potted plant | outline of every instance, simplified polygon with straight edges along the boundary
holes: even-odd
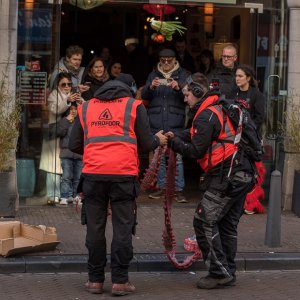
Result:
[[[0,217],[15,217],[16,204],[18,197],[16,181],[16,154],[17,142],[19,133],[18,124],[20,120],[20,109],[14,89],[14,83],[9,82],[9,66],[7,65],[0,75],[0,192]]]

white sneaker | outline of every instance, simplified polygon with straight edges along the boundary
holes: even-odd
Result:
[[[60,205],[67,205],[68,203],[67,199],[65,198],[61,198],[60,203]]]

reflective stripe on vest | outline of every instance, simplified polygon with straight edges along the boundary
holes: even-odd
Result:
[[[92,174],[123,175],[127,175],[138,176],[138,164],[137,142],[134,129],[134,125],[136,120],[136,110],[141,101],[126,97],[113,100],[106,101],[94,98],[85,103],[78,108],[78,114],[84,133],[84,149],[83,160],[84,164],[82,172]]]
[[[84,144],[85,146],[89,144],[89,143],[102,142],[110,142],[117,141],[126,142],[130,143],[135,144],[137,143],[136,139],[130,137],[129,134],[130,119],[132,107],[133,104],[136,100],[132,98],[129,98],[127,103],[126,105],[124,117],[124,125],[123,129],[124,131],[124,135],[122,136],[113,136],[115,135],[107,136],[100,136],[89,138],[88,137],[88,130],[87,126],[86,117],[87,109],[89,102],[85,102],[83,105],[82,110],[82,117],[84,125],[84,133],[86,138]]]
[[[202,111],[206,109],[210,109],[217,116],[220,123],[222,127],[217,141],[213,141],[211,146],[202,158],[197,160],[202,169],[206,172],[219,164],[226,159],[234,154],[237,148],[237,146],[233,144],[235,135],[235,131],[228,117],[224,114],[221,106],[217,105],[218,97],[216,96],[212,96],[207,98],[208,101],[203,103],[199,108],[194,118],[195,119]],[[195,134],[193,126],[190,131],[191,137]],[[208,106],[212,104],[214,106]]]

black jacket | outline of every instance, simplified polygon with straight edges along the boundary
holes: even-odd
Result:
[[[96,78],[92,77],[91,76],[87,74],[82,81],[83,85],[86,82],[90,82],[91,84],[90,88],[89,90],[82,93],[81,95],[84,100],[89,100],[93,98],[95,93],[105,82],[97,80]]]
[[[218,139],[222,126],[216,114],[209,109],[205,108],[193,121],[193,126],[195,133],[192,139],[190,133],[190,128],[183,131],[170,140],[169,145],[174,151],[179,153],[186,157],[195,159],[199,159],[203,157],[208,150],[212,143]],[[238,154],[233,166],[234,170],[233,173],[237,171],[242,170],[252,172],[253,168],[251,164],[247,158],[240,159],[240,154]],[[218,175],[221,167],[224,172],[224,174],[228,173],[230,166],[231,160],[231,156],[227,160],[217,166],[209,172]],[[198,109],[205,100],[210,96],[214,94],[214,92],[206,94],[204,98],[193,108],[195,114]]]
[[[60,158],[78,159],[80,160],[82,159],[82,155],[70,151],[68,147],[70,134],[74,123],[70,123],[68,119],[65,117],[59,121],[57,128],[57,136],[60,137]]]
[[[137,138],[138,148],[140,152],[147,153],[153,150],[159,146],[159,139],[151,133],[148,121],[146,109],[142,103],[137,107],[135,127],[135,133]],[[105,83],[101,88],[96,91],[95,96],[96,98],[109,101],[115,99],[124,97],[131,96],[130,88],[125,84],[117,80],[112,80]],[[78,116],[74,122],[70,137],[69,144],[69,149],[74,152],[81,154],[83,154],[84,148],[84,133],[80,122]],[[124,178],[124,176],[109,175],[98,175],[89,175],[95,177],[102,179],[106,179],[110,180],[112,178]]]
[[[219,81],[220,92],[228,99],[234,99],[236,92],[237,88],[235,79],[236,67],[236,66],[232,69],[226,68],[220,61],[216,66],[216,67],[208,76],[208,80],[210,83],[214,79],[218,79]]]
[[[262,125],[265,119],[266,109],[266,99],[265,97],[257,88],[253,87],[249,87],[248,91],[244,92],[238,89],[236,93],[236,99],[239,100],[249,100],[249,107],[248,109],[250,113],[250,115],[255,124],[258,131],[260,132],[261,128]]]
[[[151,84],[154,78],[157,77],[164,79],[163,75],[156,69],[149,74],[146,84],[142,91],[142,99],[149,101],[148,114],[149,116],[150,126],[153,134],[160,130],[164,130],[165,133],[169,131],[176,132],[180,131],[184,128],[185,122],[185,107],[184,98],[183,94],[181,90],[177,91],[166,85],[161,85],[154,89],[155,90],[150,89]],[[180,86],[184,85],[187,75],[188,74],[181,67],[172,73],[171,77],[178,82]]]

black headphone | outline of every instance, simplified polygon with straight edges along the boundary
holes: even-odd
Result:
[[[193,80],[190,74],[186,80],[187,83],[189,88],[193,95],[197,98],[201,98],[204,94],[203,88],[202,88],[200,84],[194,81]]]

